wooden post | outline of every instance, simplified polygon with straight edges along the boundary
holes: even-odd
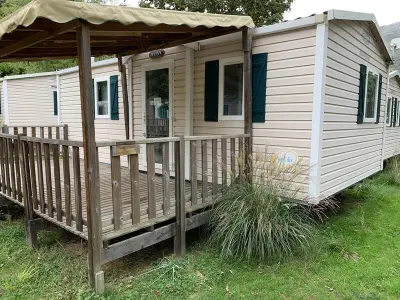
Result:
[[[70,170],[69,146],[63,144],[62,149],[63,161],[64,183],[65,202],[66,220],[66,224],[71,227],[72,221],[72,216],[71,195],[70,173]],[[63,131],[63,138],[65,141],[68,140],[68,124],[64,124]]]
[[[244,56],[244,62],[243,66],[244,72],[244,133],[250,135],[250,137],[246,139],[244,153],[244,175],[247,180],[252,181],[252,81],[251,77],[252,65],[251,60],[252,38],[248,28],[247,27],[242,30],[242,41]]]
[[[186,245],[186,227],[185,196],[185,143],[184,136],[180,136],[179,142],[175,142],[175,165],[176,197],[176,233],[174,241],[174,252],[177,257],[181,257],[185,255]]]
[[[126,139],[129,140],[129,118],[133,116],[129,116],[129,104],[127,83],[126,72],[126,68],[124,64],[122,62],[122,57],[118,57],[118,64],[119,70],[121,77],[122,94],[124,111],[125,127]]]
[[[69,138],[68,128],[68,124],[64,124],[63,127],[63,138],[64,140],[68,140]]]
[[[24,201],[25,217],[25,222],[27,233],[27,239],[29,246],[33,248],[37,248],[37,232],[31,230],[31,221],[33,221],[34,215],[32,201],[29,196],[28,187],[28,183],[30,174],[29,163],[29,156],[28,152],[29,150],[27,142],[21,140],[21,136],[26,136],[26,134],[18,135],[18,140],[20,156],[20,160],[22,168],[21,173],[22,177],[23,197]]]
[[[77,30],[78,58],[80,87],[82,128],[84,155],[84,168],[86,193],[87,213],[88,245],[88,261],[89,281],[92,287],[100,294],[104,292],[104,273],[101,269],[102,259],[102,230],[101,217],[99,176],[95,136],[94,117],[94,108],[92,98],[92,87],[91,56],[90,39],[90,32],[88,23],[84,21],[80,21],[80,26]]]

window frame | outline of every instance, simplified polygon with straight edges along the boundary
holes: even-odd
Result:
[[[387,98],[387,104],[385,114],[385,125],[389,127],[392,125],[392,115],[393,103],[394,97],[390,95]],[[387,115],[388,109],[387,111],[389,104],[389,100],[390,98],[390,102],[389,117],[389,123],[387,123]]]
[[[379,77],[380,75],[378,71],[374,68],[368,65],[367,64],[366,81],[365,89],[364,106],[364,115],[363,122],[366,123],[375,123],[377,118],[377,113],[379,94]],[[367,104],[368,90],[368,77],[370,71],[372,74],[377,76],[376,87],[376,94],[375,92],[376,97],[375,99],[374,116],[371,118],[367,118],[366,115]]]
[[[57,116],[58,118],[59,112],[59,106],[58,91],[55,87],[52,91],[53,101],[53,116]],[[57,107],[57,114],[54,114],[54,93],[56,93],[56,95],[57,103],[56,101]]]
[[[240,64],[240,63],[244,65],[244,56],[239,56],[235,57],[221,59],[219,61],[219,84],[218,107],[218,120],[227,121],[225,120],[244,121],[244,67],[243,70],[242,93],[242,115],[224,115],[224,81],[225,77],[224,70],[225,66],[230,65],[236,64]]]
[[[94,106],[95,112],[95,119],[111,119],[111,108],[110,89],[110,77],[95,77],[94,80],[94,100],[95,108]],[[108,110],[108,114],[106,115],[99,115],[98,112],[98,92],[97,85],[99,82],[103,82],[106,81],[107,83],[107,90]]]

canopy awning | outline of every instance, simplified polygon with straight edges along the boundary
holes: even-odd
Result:
[[[243,28],[253,28],[254,24],[251,18],[247,16],[223,15],[165,10],[139,8],[93,4],[61,0],[34,0],[21,9],[0,20],[0,61],[40,60],[77,57],[76,29],[80,26],[82,20],[88,22],[90,27],[91,50],[92,56],[109,55],[114,54],[121,55],[134,54],[173,46],[239,31]]]

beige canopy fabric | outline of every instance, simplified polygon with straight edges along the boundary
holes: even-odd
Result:
[[[253,28],[255,26],[251,18],[247,16],[223,15],[165,10],[139,8],[94,4],[61,0],[33,0],[32,2],[0,21],[0,38],[6,33],[10,33],[19,26],[29,27],[37,18],[45,18],[57,23],[65,23],[77,19],[82,19],[92,24],[98,25],[110,21],[115,21],[125,25],[136,23],[143,23],[149,26],[153,26],[161,24],[172,25],[186,25],[191,28],[199,26],[204,26],[208,28],[217,27],[235,27],[239,29],[245,27]]]
[[[28,4],[0,21],[0,61],[7,61],[55,59],[76,57],[77,53],[76,34],[76,29],[81,26],[80,22],[85,21],[89,24],[92,56],[109,55],[123,55],[134,54],[183,44],[239,31],[245,28],[253,28],[254,24],[251,18],[247,16],[236,16],[163,10],[104,5],[62,0],[34,0]]]

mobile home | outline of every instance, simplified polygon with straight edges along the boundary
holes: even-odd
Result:
[[[323,14],[258,28],[253,31],[253,151],[262,151],[267,146],[270,153],[292,153],[310,167],[309,175],[299,181],[304,199],[315,201],[328,197],[382,169],[382,162],[395,154],[393,141],[395,137],[393,127],[385,126],[388,76],[391,57],[381,35],[379,27],[373,15],[333,10]],[[243,54],[240,34],[235,33],[221,38],[215,38],[165,49],[161,57],[155,58],[146,53],[126,58],[129,101],[129,136],[134,139],[187,135],[215,135],[244,133],[243,94]],[[27,98],[26,109],[38,109],[38,105],[29,106],[30,101],[38,102],[38,98],[46,99],[49,108],[43,107],[41,120],[59,125],[68,123],[70,139],[81,139],[80,99],[77,67],[41,76],[35,75],[28,79],[29,75],[6,77],[7,97],[6,122],[9,126],[35,122],[14,106],[13,96],[32,82],[41,92]],[[96,140],[119,139],[125,139],[125,124],[119,73],[116,59],[93,63],[93,81],[96,105],[99,105],[96,92],[103,82],[106,90],[108,111],[102,115],[96,113]],[[113,75],[117,78],[117,117],[111,117],[110,80]],[[59,100],[58,118],[52,115],[52,90],[56,82]],[[389,80],[391,93],[396,96],[396,78]],[[100,161],[109,162],[109,153],[105,151],[100,153]],[[375,92],[367,94],[368,85],[373,86]],[[391,96],[389,106],[396,107]],[[187,165],[187,177],[190,170]]]
[[[23,126],[21,136],[12,106],[14,91],[9,90],[9,82],[14,89],[20,80],[32,81],[46,78],[38,75],[27,78],[4,77],[2,93],[6,126],[0,136],[0,195],[24,207],[27,218],[28,240],[33,247],[37,245],[37,232],[45,219],[89,241],[89,276],[91,284],[101,293],[104,288],[103,264],[169,238],[175,237],[175,252],[179,257],[185,253],[185,232],[205,223],[216,198],[230,182],[227,176],[229,170],[234,179],[243,179],[251,170],[251,155],[268,147],[269,152],[280,155],[283,164],[289,164],[299,158],[309,167],[309,174],[298,181],[302,200],[315,202],[332,195],[382,169],[383,160],[396,152],[385,151],[385,142],[390,140],[386,113],[393,111],[392,120],[397,117],[395,90],[389,90],[391,57],[373,15],[333,10],[326,13],[255,29],[251,17],[229,16],[97,5],[84,3],[34,0],[24,8],[0,22],[0,37],[6,35],[11,45],[2,49],[1,60],[39,59],[44,52],[48,58],[77,55],[80,68],[55,71],[56,98],[54,92],[53,79],[45,84],[52,93],[41,92],[47,103],[53,103],[53,114],[47,109],[51,119],[57,111],[57,127],[64,126],[63,138],[51,135],[44,137],[44,124]],[[106,61],[90,64],[92,56],[119,54],[119,61]],[[26,29],[33,31],[23,44],[18,38]],[[37,35],[47,41],[35,49]],[[235,158],[241,155],[245,157],[244,165],[237,165]],[[24,106],[27,100],[20,98],[16,105]],[[388,95],[394,104],[386,108]],[[59,43],[66,41],[69,46],[59,48]],[[53,18],[46,19],[50,8]],[[56,28],[56,34],[45,28]],[[40,138],[35,129],[40,126]]]

